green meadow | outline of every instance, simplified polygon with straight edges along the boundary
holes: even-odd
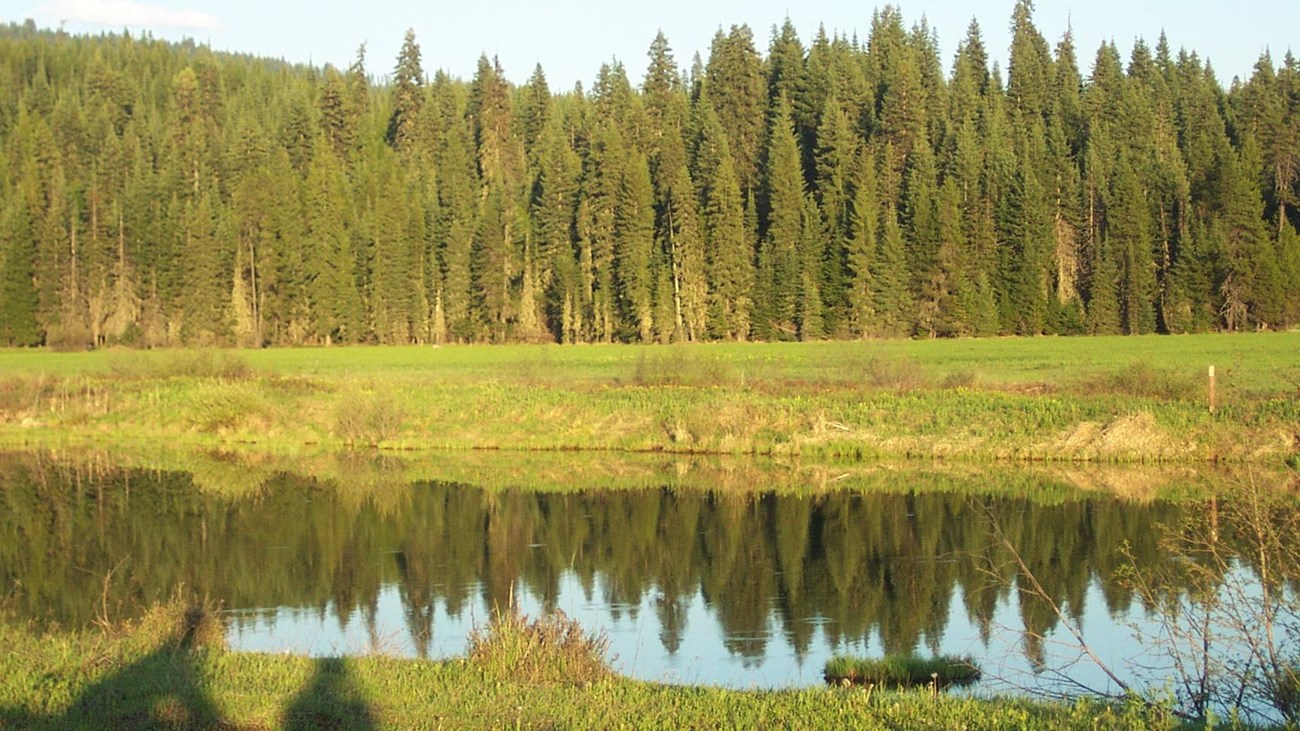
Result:
[[[197,351],[172,350],[65,353],[30,350],[0,350],[0,445],[165,443],[200,448],[223,446],[255,451],[350,448],[411,451],[488,449],[790,455],[837,460],[892,458],[1136,462],[1285,461],[1300,453],[1300,332],[1177,336],[677,345],[370,347]],[[1216,367],[1215,410],[1210,409],[1208,367]]]

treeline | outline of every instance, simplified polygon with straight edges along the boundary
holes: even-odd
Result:
[[[888,7],[875,13],[866,41],[819,32],[806,47],[789,22],[772,33],[765,56],[745,25],[718,32],[707,57],[682,68],[662,35],[654,39],[640,89],[619,62],[602,65],[592,88],[553,93],[540,67],[518,88],[485,56],[470,83],[423,70],[418,42],[409,31],[388,83],[374,83],[363,49],[348,70],[311,68],[123,35],[79,37],[12,24],[0,32],[0,344],[81,347],[100,345],[653,341],[1173,332],[1284,328],[1300,320],[1300,62],[1261,57],[1248,81],[1225,90],[1197,54],[1138,41],[1126,63],[1112,42],[1101,45],[1085,78],[1068,32],[1053,48],[1032,22],[1032,1],[1015,2],[1011,44],[1005,79],[972,22],[946,74],[932,29]]]

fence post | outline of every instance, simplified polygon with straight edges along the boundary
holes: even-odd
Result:
[[[1212,364],[1208,370],[1208,383],[1209,409],[1210,413],[1214,415],[1216,408],[1216,379],[1215,368]]]

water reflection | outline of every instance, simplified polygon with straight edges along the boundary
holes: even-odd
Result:
[[[381,651],[436,657],[460,653],[469,627],[496,606],[517,605],[529,613],[557,607],[610,634],[622,670],[642,677],[743,686],[816,683],[825,657],[839,648],[874,654],[917,649],[975,654],[1013,673],[1048,662],[1058,617],[1041,603],[1020,601],[1013,588],[1020,573],[988,520],[992,516],[1051,598],[1103,645],[1124,645],[1124,621],[1141,619],[1133,596],[1113,579],[1124,544],[1140,565],[1160,561],[1157,525],[1177,520],[1178,506],[1052,490],[1050,503],[1031,497],[1033,490],[988,495],[968,476],[912,493],[903,473],[892,491],[724,492],[672,487],[554,491],[488,488],[445,482],[390,483],[358,492],[339,482],[277,472],[236,497],[197,488],[193,473],[82,467],[28,455],[0,456],[0,579],[10,606],[41,623],[84,626],[106,605],[114,618],[166,597],[178,586],[221,600],[232,611],[231,643],[238,647],[329,654]]]

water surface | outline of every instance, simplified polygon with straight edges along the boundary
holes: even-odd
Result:
[[[264,468],[256,481],[240,463],[183,471],[131,468],[21,453],[0,456],[0,580],[11,608],[46,625],[85,626],[105,607],[116,618],[127,617],[180,588],[221,601],[229,616],[228,640],[233,648],[329,655],[377,652],[441,658],[463,653],[468,632],[496,607],[516,606],[530,614],[559,608],[610,639],[617,669],[636,678],[740,687],[785,687],[820,683],[822,666],[832,654],[948,653],[974,656],[991,678],[983,687],[1050,685],[1062,674],[1103,689],[1105,676],[1078,658],[1077,646],[1047,603],[1023,599],[1024,577],[1008,547],[1012,545],[1052,601],[1081,626],[1092,649],[1118,666],[1139,656],[1132,629],[1150,621],[1137,598],[1114,577],[1131,560],[1141,568],[1161,562],[1160,526],[1176,522],[1184,508],[1174,503],[1069,488],[1056,479],[1009,472],[897,470],[873,478],[872,488],[774,484],[748,489],[681,484],[670,463],[619,488],[616,478],[535,489],[526,477],[447,480],[369,479],[358,485],[336,469],[322,476]],[[455,472],[471,479],[478,467]]]

